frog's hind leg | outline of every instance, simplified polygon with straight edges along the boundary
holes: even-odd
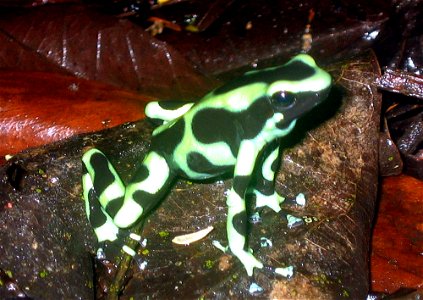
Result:
[[[121,228],[125,228],[131,226],[144,214],[144,215],[155,208],[168,191],[174,180],[175,176],[171,170],[165,158],[154,151],[150,151],[146,156],[132,179],[126,188],[122,207],[117,211],[113,218],[114,223]]]
[[[90,223],[94,230],[97,237],[99,243],[101,244],[108,240],[109,241],[116,241],[119,229],[113,222],[112,218],[108,215],[104,209],[100,204],[98,196],[94,188],[92,180],[84,163],[83,165],[83,172],[82,181],[83,193],[83,197],[85,201],[85,205],[86,215]]]
[[[97,149],[91,149],[83,155],[82,159],[89,175],[93,183],[93,189],[96,193],[101,206],[119,228],[126,228],[132,226],[141,216],[149,211],[157,205],[167,191],[175,176],[171,171],[166,161],[162,156],[152,150],[147,154],[127,186],[125,186],[114,168],[103,153]]]
[[[83,166],[84,171],[82,179],[83,193],[83,197],[85,201],[85,205],[86,215],[97,237],[99,245],[97,252],[97,259],[103,259],[106,257],[104,251],[105,242],[108,241],[114,242],[120,238],[128,236],[136,241],[141,243],[141,237],[133,233],[123,231],[115,225],[111,217],[101,205],[95,189],[94,190],[93,182],[84,164]],[[122,242],[120,245],[125,252],[134,257],[134,250],[131,249]]]
[[[107,240],[112,241],[116,240],[118,234],[120,233],[119,228],[125,228],[131,226],[144,214],[145,214],[157,205],[167,191],[174,178],[165,159],[155,152],[149,152],[144,159],[128,186],[124,185],[114,168],[103,153],[97,149],[91,149],[84,154],[82,159],[84,164],[83,186],[87,215],[100,242]],[[131,255],[130,249],[123,247],[124,251]],[[130,237],[137,240],[139,236],[129,234]]]
[[[86,206],[91,207],[91,214],[90,221],[99,223],[99,220],[113,216],[118,208],[122,206],[125,193],[125,186],[116,171],[107,158],[100,150],[94,148],[84,153],[82,159],[84,167],[83,186],[84,198],[86,202]],[[103,212],[106,217],[101,217]]]

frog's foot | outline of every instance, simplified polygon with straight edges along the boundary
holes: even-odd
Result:
[[[279,275],[287,278],[291,278],[293,276],[294,272],[294,267],[292,266],[276,268],[273,267],[268,265],[265,265],[263,269],[263,271],[276,275]]]
[[[140,255],[137,255],[133,257],[133,258],[137,264],[140,271],[146,270],[145,269],[147,266],[148,262],[141,257]]]
[[[293,266],[287,266],[289,267],[279,268],[275,268],[275,273],[285,277],[290,278],[293,276]]]
[[[221,251],[225,253],[228,253],[229,251],[229,247],[227,246],[223,246],[219,241],[215,240],[213,240],[212,243],[212,245]]]
[[[244,266],[247,272],[248,276],[252,277],[253,273],[255,267],[256,268],[262,269],[263,265],[260,261],[256,259],[252,253],[252,249],[247,250],[249,251],[241,250],[237,250],[236,253],[230,250],[229,247],[225,247],[218,241],[214,240],[212,243],[214,246],[225,253],[229,253],[229,252],[238,258]]]
[[[290,266],[282,268],[276,268],[266,265],[265,264],[263,268],[261,271],[268,273],[272,276],[276,275],[278,276],[282,276],[286,278],[291,278],[293,275],[293,266]],[[252,296],[260,296],[264,291],[265,290],[254,281],[253,277],[250,277],[250,283],[248,291]]]
[[[287,225],[289,229],[291,229],[304,225],[304,222],[302,218],[299,218],[289,214],[287,214],[286,217],[288,223]]]
[[[254,268],[262,269],[264,265],[257,259],[256,259],[251,250],[249,251],[241,250],[243,251],[237,251],[237,253],[233,253],[241,262],[244,266],[247,272],[248,276],[252,276],[254,271]]]
[[[126,245],[125,244],[122,248],[123,251],[127,254],[132,257],[132,258],[137,264],[140,270],[141,271],[145,269],[147,265],[147,261],[142,257],[133,249]]]
[[[138,266],[140,271],[142,271],[146,268],[147,264],[147,262],[143,257],[139,255],[137,251],[126,245],[122,245],[122,250],[127,254],[131,256],[133,260],[137,263]],[[127,233],[126,236],[133,240],[137,241],[139,245],[143,248],[145,248],[147,244],[147,239],[141,239],[143,238],[139,235],[132,232],[131,233]]]
[[[284,202],[285,198],[281,196],[277,193],[275,192],[271,195],[265,195],[260,192],[256,190],[254,190],[254,194],[256,195],[256,208],[258,208],[266,206],[278,213],[281,210],[280,205],[283,201]]]
[[[305,195],[303,193],[299,193],[295,198],[287,198],[284,202],[284,204],[290,205],[294,205],[305,206],[307,201],[306,200]]]
[[[104,246],[102,246],[98,248],[96,254],[96,258],[99,260],[104,260],[106,259],[106,255],[104,250],[103,247]]]
[[[303,193],[299,193],[296,197],[295,201],[297,205],[304,206],[306,205],[306,199],[304,194]]]
[[[262,294],[264,290],[264,289],[255,282],[253,281],[251,281],[248,290],[250,294],[254,296],[258,296]]]
[[[139,245],[143,248],[145,248],[147,244],[147,239],[141,239],[143,238],[139,235],[132,232],[127,236],[133,240],[137,241]]]
[[[249,217],[249,222],[252,224],[257,224],[262,222],[262,219],[259,212],[257,211]]]

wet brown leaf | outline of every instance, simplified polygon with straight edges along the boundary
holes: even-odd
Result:
[[[83,5],[55,5],[23,10],[4,10],[0,16],[0,39],[7,41],[0,51],[0,68],[19,70],[50,71],[54,69],[73,74],[79,77],[100,81],[128,89],[136,90],[149,95],[161,98],[185,99],[198,97],[210,89],[210,81],[201,76],[181,55],[165,43],[153,38],[141,28],[124,19],[102,13],[94,7]]]
[[[258,272],[256,280],[265,290],[261,297],[297,299],[312,297],[316,299],[364,298],[368,288],[368,254],[371,224],[377,185],[377,140],[380,100],[372,83],[377,73],[373,58],[366,58],[331,67],[337,85],[327,103],[303,119],[289,140],[284,138],[285,152],[282,161],[282,168],[277,181],[277,190],[291,199],[299,192],[305,193],[308,203],[306,207],[285,206],[286,210],[300,216],[316,216],[319,220],[303,227],[289,231],[282,216],[266,211],[263,215],[263,223],[253,227],[250,236],[250,245],[261,260],[274,266],[295,265],[295,277],[291,280],[272,278]],[[124,179],[128,178],[147,150],[152,127],[146,121],[98,133],[74,138],[70,141],[28,151],[15,157],[0,170],[0,199],[4,208],[0,216],[5,227],[0,229],[0,239],[6,242],[0,253],[4,260],[5,269],[13,271],[14,277],[28,287],[27,293],[36,297],[42,291],[44,297],[83,297],[89,290],[86,285],[79,286],[72,283],[92,281],[90,265],[78,264],[84,251],[94,251],[92,232],[85,219],[80,184],[80,158],[85,147],[95,145],[106,152]],[[123,287],[123,296],[167,298],[171,297],[190,298],[248,298],[248,280],[245,271],[236,259],[220,252],[210,244],[213,239],[226,242],[224,193],[231,181],[197,184],[182,181],[177,183],[161,206],[146,222],[141,235],[149,240],[143,256],[148,261],[147,268],[141,272],[135,265],[130,274],[134,274]],[[212,225],[216,228],[208,237],[187,247],[172,245],[172,237]],[[53,262],[60,263],[60,267],[49,269],[49,277],[36,280],[42,266],[50,266]],[[272,240],[273,248],[261,248],[259,242],[262,235]],[[32,218],[17,218],[27,211],[37,216],[38,223],[34,223]],[[67,249],[47,256],[42,254],[49,249]],[[33,239],[43,246],[36,249],[29,248]],[[17,236],[10,223],[22,233]],[[25,258],[15,253],[26,253]],[[58,277],[61,287],[58,291]],[[29,263],[39,258],[37,263]],[[72,271],[68,268],[76,264]]]
[[[372,290],[382,292],[392,293],[401,288],[423,288],[423,282],[423,181],[416,179],[411,176],[403,176],[383,178],[381,197],[377,221],[374,229],[372,243],[372,258],[371,262],[372,276]]]
[[[79,133],[99,130],[116,126],[125,122],[134,121],[144,117],[144,104],[152,98],[143,96],[108,85],[92,81],[87,81],[71,76],[67,76],[51,73],[11,72],[0,72],[0,141],[0,157],[9,154],[15,154],[29,147],[33,147],[59,140]]]

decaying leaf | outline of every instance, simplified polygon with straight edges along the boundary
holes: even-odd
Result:
[[[176,236],[176,237],[172,239],[172,242],[176,244],[183,245],[188,245],[192,243],[200,240],[205,237],[213,230],[213,226],[210,226],[206,228],[195,232],[183,235]]]
[[[293,279],[271,278],[257,271],[256,281],[264,290],[260,297],[268,298],[315,299],[364,298],[368,289],[368,256],[370,233],[377,188],[377,153],[380,100],[373,82],[378,73],[372,55],[327,67],[333,74],[335,86],[327,102],[300,121],[293,135],[283,141],[284,153],[281,161],[282,167],[277,179],[277,190],[289,198],[303,192],[308,204],[304,207],[285,205],[284,210],[298,216],[315,216],[317,221],[296,229],[288,229],[286,222],[281,216],[269,211],[263,211],[263,223],[251,227],[250,244],[256,256],[266,263],[278,267],[294,265]],[[93,134],[80,136],[48,146],[27,151],[15,156],[0,169],[0,199],[3,209],[0,216],[1,269],[10,270],[28,295],[37,298],[90,298],[95,287],[89,253],[94,253],[95,245],[92,231],[85,217],[80,184],[82,151],[89,146],[95,146],[103,150],[126,181],[147,150],[152,127],[146,120]],[[179,181],[162,204],[146,221],[140,234],[149,241],[140,256],[148,262],[146,269],[140,271],[135,263],[130,272],[131,276],[120,287],[123,296],[166,298],[172,297],[189,298],[249,298],[249,281],[241,264],[234,258],[222,253],[211,244],[211,239],[226,243],[224,191],[230,186],[230,180],[204,184]],[[202,228],[212,225],[216,228],[203,240],[185,247],[173,246],[170,237],[194,227]],[[260,237],[266,237],[271,241],[272,247],[260,248]],[[0,286],[0,297],[11,295]],[[125,264],[121,264],[117,272],[126,273]],[[119,257],[112,257],[119,264]]]

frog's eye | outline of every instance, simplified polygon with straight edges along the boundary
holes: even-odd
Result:
[[[293,105],[296,101],[296,95],[293,93],[285,91],[279,91],[275,93],[274,93],[271,98],[273,103],[278,106],[284,108],[288,108],[293,106]]]

